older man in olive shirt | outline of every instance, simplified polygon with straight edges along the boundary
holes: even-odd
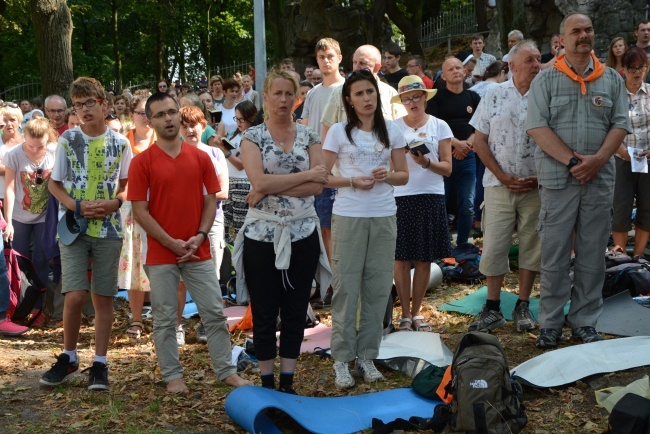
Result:
[[[563,308],[570,298],[571,303],[566,322],[572,329],[572,336],[586,343],[603,339],[594,329],[602,309],[602,289],[605,269],[604,256],[610,231],[614,182],[614,166],[612,156],[627,133],[631,131],[628,115],[628,105],[624,83],[616,71],[601,64],[593,54],[594,32],[590,18],[578,13],[565,18],[560,27],[560,37],[567,54],[558,58],[554,67],[542,71],[531,84],[526,128],[528,133],[538,146],[535,155],[541,202],[538,231],[542,244],[539,324],[542,331],[535,344],[541,348],[555,347],[562,338],[562,328],[565,322]],[[570,255],[574,229],[575,230],[575,255],[573,288],[569,277]]]

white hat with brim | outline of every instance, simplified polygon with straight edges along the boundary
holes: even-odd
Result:
[[[416,91],[423,91],[427,93],[426,101],[428,101],[436,95],[437,91],[436,89],[427,89],[425,85],[420,77],[415,75],[408,75],[401,79],[398,85],[398,94],[392,97],[390,101],[391,105],[397,103],[402,104],[400,96],[405,93]]]

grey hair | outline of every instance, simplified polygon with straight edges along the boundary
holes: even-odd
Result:
[[[587,18],[591,21],[590,17],[584,14],[578,13],[572,13],[564,17],[560,24],[559,29],[559,35],[565,36],[566,25],[566,21],[572,16],[577,15],[581,15]]]
[[[53,100],[54,99],[59,99],[63,104],[65,109],[67,109],[67,105],[66,100],[62,97],[58,95],[51,95],[47,97],[46,98],[44,102],[43,107],[46,107],[49,101]]]
[[[524,36],[522,32],[518,30],[511,30],[513,31],[509,32],[507,36],[509,36],[507,37],[516,36],[520,41],[524,39]]]
[[[508,62],[514,62],[518,53],[520,49],[526,47],[535,49],[539,49],[536,43],[532,40],[523,40],[515,45],[509,52],[508,55]]]

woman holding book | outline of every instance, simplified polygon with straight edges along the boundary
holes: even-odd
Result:
[[[431,331],[431,327],[420,313],[421,306],[430,276],[431,263],[437,259],[450,256],[450,240],[445,205],[444,176],[449,176],[452,171],[451,139],[454,135],[447,123],[425,113],[426,102],[436,94],[437,90],[428,90],[418,76],[411,75],[401,79],[398,85],[398,95],[394,96],[390,103],[402,103],[407,110],[407,115],[394,121],[402,131],[409,148],[406,159],[408,164],[409,180],[407,184],[393,189],[397,206],[397,244],[395,252],[394,279],[402,310],[402,318],[397,329],[401,331]],[[412,262],[415,266],[413,278],[410,273]]]
[[[372,362],[378,355],[382,332],[382,322],[392,285],[393,276],[392,269],[397,232],[396,225],[396,207],[392,186],[405,185],[408,179],[404,137],[399,127],[390,121],[385,121],[382,115],[377,81],[369,70],[360,70],[352,73],[342,86],[343,104],[348,121],[334,124],[327,134],[323,149],[325,164],[329,171],[337,162],[340,176],[330,176],[326,187],[339,188],[332,214],[332,255],[333,271],[332,329],[331,349],[336,377],[335,384],[340,389],[352,387],[355,383],[349,370],[349,362],[356,360],[355,373],[368,382],[384,380]],[[361,314],[357,333],[357,311],[360,306]]]

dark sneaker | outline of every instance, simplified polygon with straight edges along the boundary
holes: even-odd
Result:
[[[558,342],[563,340],[562,333],[562,329],[543,328],[540,334],[536,340],[536,347],[543,349],[548,348],[552,348],[557,346]]]
[[[195,330],[197,339],[199,343],[207,344],[207,337],[204,325],[200,320],[195,326]]]
[[[331,286],[327,289],[325,296],[323,300],[318,300],[312,304],[313,309],[322,309],[327,307],[331,307],[333,292],[333,290]]]
[[[572,339],[581,339],[583,343],[589,343],[593,342],[602,341],[603,337],[597,333],[594,327],[588,326],[583,327],[575,328],[572,331]]]
[[[278,391],[289,394],[294,395],[298,395],[296,391],[290,386],[283,386],[285,387],[280,387],[279,386]]]
[[[529,302],[521,302],[512,312],[513,321],[515,322],[516,330],[520,332],[533,330],[535,327],[535,320],[532,315],[529,309]]]
[[[90,367],[81,372],[89,371],[88,390],[109,390],[108,373],[108,369],[106,364],[100,362],[94,361],[92,367]]]
[[[66,353],[62,353],[57,357],[57,361],[52,365],[51,369],[44,374],[39,381],[42,384],[50,386],[56,386],[61,384],[78,371],[79,367],[78,361],[73,363],[70,362],[70,358]]]
[[[482,311],[479,314],[476,319],[469,327],[469,331],[473,331],[486,332],[502,327],[507,322],[500,311],[489,310],[484,306]]]

